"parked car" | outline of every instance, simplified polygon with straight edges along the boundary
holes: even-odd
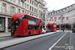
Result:
[[[42,29],[42,33],[46,33],[46,30]]]
[[[46,32],[51,32],[50,29],[49,30],[47,27]]]

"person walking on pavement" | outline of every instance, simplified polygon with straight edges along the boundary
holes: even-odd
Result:
[[[64,28],[62,29],[63,31],[64,33]]]

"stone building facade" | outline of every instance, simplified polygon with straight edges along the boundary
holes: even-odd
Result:
[[[0,0],[0,32],[6,32],[10,31],[10,23],[12,15],[16,14],[17,13],[27,13],[28,14],[42,19],[43,22],[43,12],[45,8],[44,6],[46,5],[44,3],[46,2],[43,0],[26,0],[25,2],[21,2],[21,0]]]
[[[56,21],[52,21],[51,19],[51,21],[47,21],[47,23],[50,22],[54,22],[58,24],[70,24],[72,26],[74,22],[75,24],[75,3],[71,5],[64,8],[60,9],[56,11],[48,12],[48,19],[50,19],[50,17],[54,17],[52,18],[57,17],[57,20]],[[58,19],[59,17],[63,18],[64,16],[65,19],[64,20],[60,20]],[[67,18],[68,16],[69,20],[66,20],[66,16]]]

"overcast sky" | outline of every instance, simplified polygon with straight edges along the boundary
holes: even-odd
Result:
[[[68,6],[74,4],[75,2],[75,0],[45,0],[47,3],[47,7],[49,11],[52,10],[58,10]]]

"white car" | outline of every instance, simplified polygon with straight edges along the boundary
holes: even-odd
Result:
[[[46,33],[46,30],[42,29],[42,33]]]

